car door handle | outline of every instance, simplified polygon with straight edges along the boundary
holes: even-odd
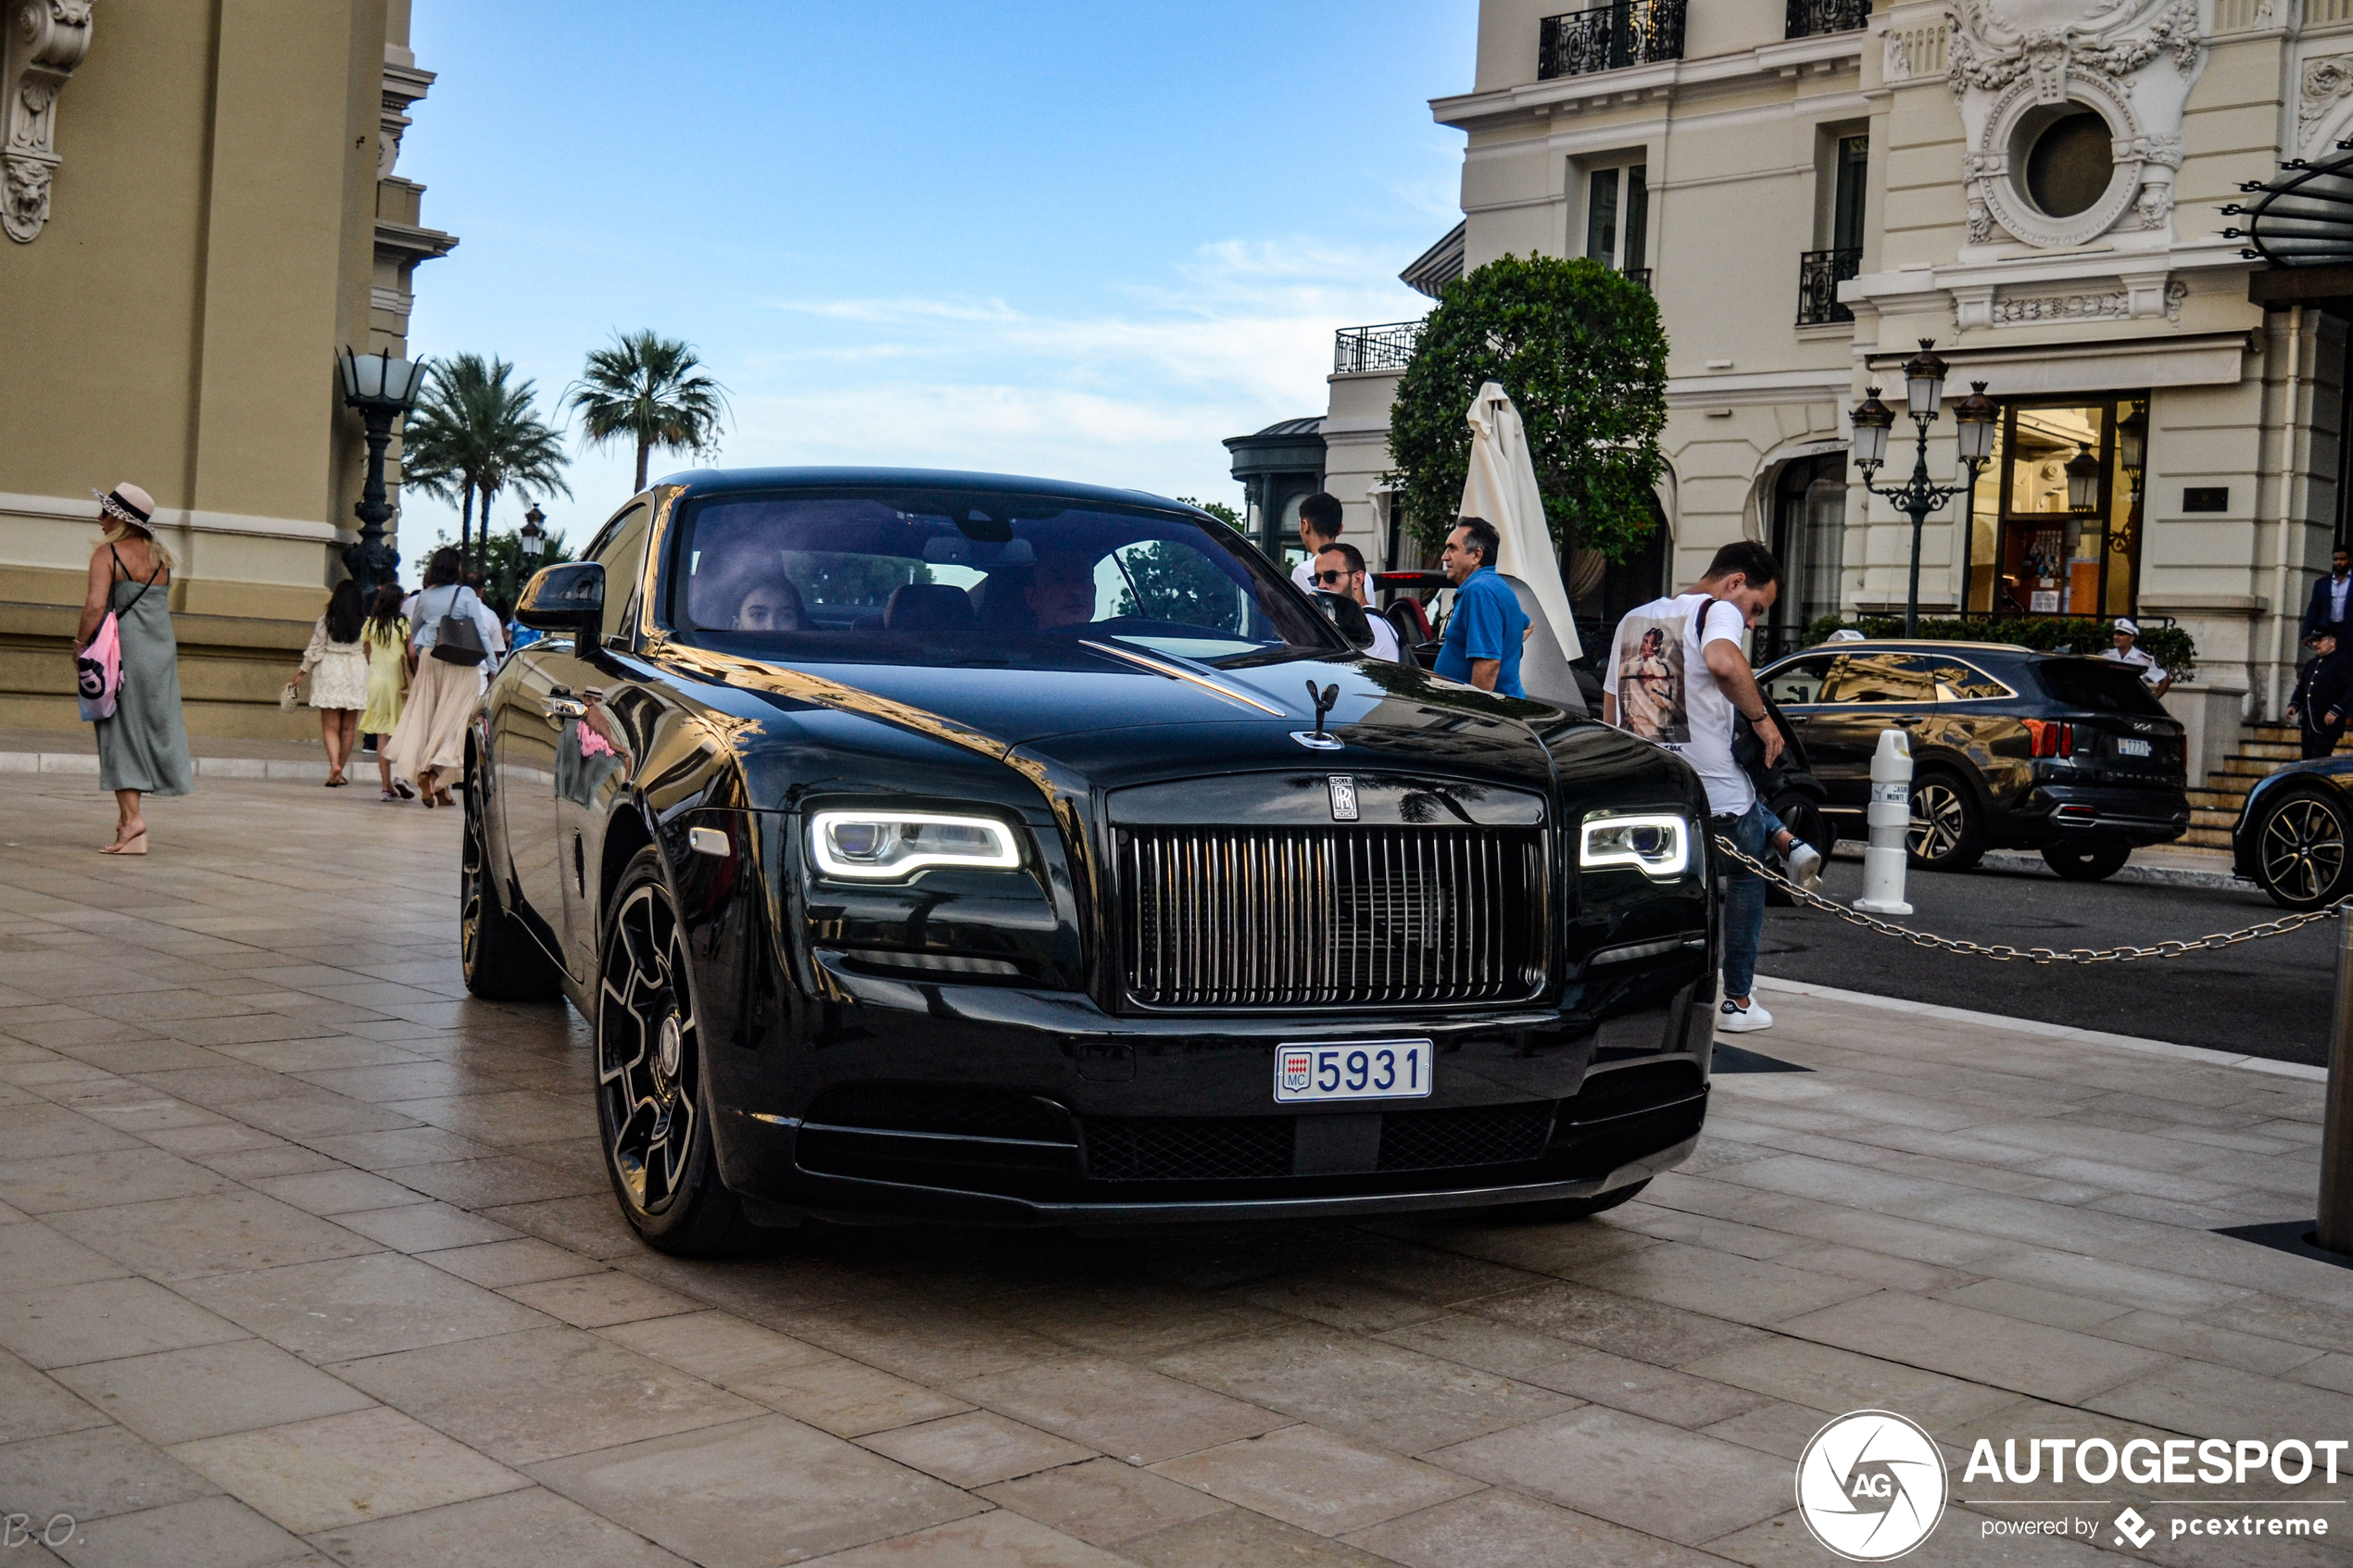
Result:
[[[550,698],[544,704],[543,712],[550,726],[560,729],[567,719],[578,720],[585,716],[585,707],[583,703],[566,698]]]

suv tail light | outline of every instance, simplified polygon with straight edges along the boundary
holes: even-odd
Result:
[[[2075,748],[2074,725],[2064,721],[2025,719],[2023,722],[2029,731],[2031,757],[2038,759],[2057,758],[2071,758]]]

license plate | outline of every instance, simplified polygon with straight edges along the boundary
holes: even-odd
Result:
[[[1324,1044],[1289,1042],[1278,1047],[1276,1059],[1275,1100],[1286,1103],[1426,1098],[1431,1092],[1432,1044],[1428,1038]]]
[[[2147,739],[2119,737],[2116,743],[2119,754],[2127,757],[2147,758],[2153,755],[2152,743]]]

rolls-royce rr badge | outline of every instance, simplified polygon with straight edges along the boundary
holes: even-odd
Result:
[[[1332,820],[1336,822],[1353,822],[1360,819],[1355,783],[1352,775],[1327,775],[1327,784]]]

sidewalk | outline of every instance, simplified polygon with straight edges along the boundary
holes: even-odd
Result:
[[[1976,1441],[2353,1438],[2353,1271],[2216,1232],[2312,1217],[2322,1085],[2202,1053],[1820,990],[1775,989],[1776,1029],[1740,1039],[1754,1071],[1718,1070],[1707,1132],[1693,1160],[1609,1214],[1570,1224],[1482,1218],[1179,1231],[1139,1237],[913,1229],[811,1229],[741,1262],[677,1262],[646,1250],[617,1219],[595,1128],[591,1034],[568,1010],[468,1000],[456,969],[455,813],[344,812],[334,796],[273,785],[156,802],[145,861],[90,854],[86,784],[33,776],[0,795],[0,1512],[66,1521],[70,1545],[0,1553],[16,1563],[540,1562],[752,1568],[788,1562],[1124,1568],[1826,1565],[1793,1505],[1796,1457],[1832,1416],[1880,1408],[1920,1423],[1944,1449],[1954,1502],[1907,1563],[2353,1564],[2353,1463],[2335,1484],[2142,1486],[1962,1479]],[[2326,1537],[2220,1542],[2171,1526],[2221,1514],[2332,1520]],[[2100,1525],[2088,1538],[1988,1535],[2070,1516]],[[2107,1526],[2128,1503],[2158,1531],[2137,1550]]]

